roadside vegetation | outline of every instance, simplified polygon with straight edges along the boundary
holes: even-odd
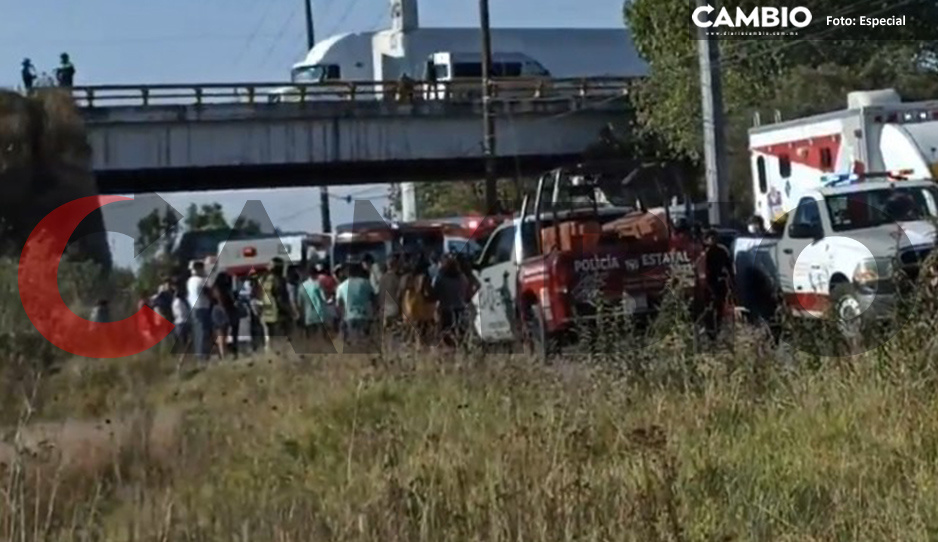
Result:
[[[628,322],[603,322],[579,355],[568,354],[547,365],[521,355],[506,356],[471,350],[459,355],[399,348],[384,354],[310,357],[276,354],[220,364],[189,377],[177,374],[176,359],[154,353],[121,360],[68,359],[43,351],[7,337],[0,365],[3,433],[0,454],[0,537],[4,540],[584,540],[714,540],[929,539],[938,528],[933,502],[938,498],[938,396],[932,294],[926,287],[905,312],[916,311],[916,318],[882,346],[855,357],[825,358],[773,345],[758,329],[738,326],[732,348],[709,349],[696,344],[683,311],[670,308],[650,330],[641,349]],[[17,323],[15,291],[5,288],[1,305],[7,322]],[[30,336],[24,325],[16,340]]]
[[[866,336],[875,346],[855,356],[823,357],[836,343],[836,333],[817,322],[785,322],[785,339],[777,346],[762,329],[739,324],[726,345],[708,349],[695,340],[694,327],[676,302],[643,334],[628,321],[608,321],[586,334],[576,353],[564,353],[549,364],[521,355],[395,348],[381,354],[300,356],[281,352],[216,365],[195,374],[179,373],[176,359],[157,351],[121,360],[70,359],[36,334],[20,306],[15,260],[2,260],[0,275],[0,541],[376,540],[399,541],[534,540],[920,540],[938,538],[938,348],[938,294],[927,280],[899,310],[891,327]],[[899,43],[825,47],[823,56],[808,43],[782,48],[776,42],[735,41],[724,54],[730,144],[737,150],[756,105],[794,115],[841,107],[846,90],[894,85],[909,95],[935,96],[922,51]],[[70,131],[41,115],[60,106],[77,119],[68,103],[1,94],[0,133],[7,149],[28,149],[0,162],[7,239],[22,239],[32,228],[28,220],[66,200],[94,192],[87,166],[88,150],[78,122]],[[694,41],[684,17],[686,2],[637,0],[629,4],[629,24],[643,53],[652,61],[652,75],[636,93],[637,116],[648,135],[669,143],[654,158],[697,160],[700,148]],[[128,316],[136,301],[130,278],[83,263],[64,263],[59,287],[68,304],[81,315],[100,297],[110,298],[115,317]],[[462,192],[439,188],[420,194],[439,217],[463,209],[452,204],[480,199],[470,186]],[[740,202],[749,186],[745,162],[737,152],[732,157]],[[44,137],[57,146],[23,146]],[[516,200],[517,189],[508,188],[502,198]],[[156,213],[153,232],[165,227]]]

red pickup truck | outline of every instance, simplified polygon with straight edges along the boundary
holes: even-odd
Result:
[[[569,205],[559,203],[557,186],[564,177],[563,172],[556,170],[541,180],[537,195],[547,195],[553,177],[552,199],[547,203],[536,197],[531,214],[527,197],[520,216],[498,228],[492,235],[476,265],[481,288],[474,298],[476,335],[484,342],[491,343],[525,340],[541,357],[549,356],[550,345],[562,344],[576,335],[575,331],[595,318],[598,305],[610,311],[639,316],[654,313],[666,293],[669,281],[677,270],[683,277],[683,286],[689,296],[694,286],[694,263],[700,248],[688,235],[677,235],[665,212],[661,214],[599,202],[595,196],[597,187],[588,183],[568,190],[567,196],[582,200]]]

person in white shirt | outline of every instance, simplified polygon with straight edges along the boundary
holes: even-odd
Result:
[[[206,289],[206,282],[204,266],[204,262],[194,262],[192,270],[192,274],[189,278],[186,285],[188,303],[191,309],[192,318],[190,319],[195,353],[200,359],[207,360],[210,350],[211,318],[211,310],[209,293]]]
[[[186,293],[184,289],[179,288],[173,290],[172,313],[172,319],[175,327],[174,332],[176,336],[176,348],[181,350],[187,343],[189,335],[189,321],[190,307],[186,298]]]

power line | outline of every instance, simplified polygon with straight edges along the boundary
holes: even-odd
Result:
[[[266,22],[272,10],[274,3],[272,0],[268,0],[265,2],[264,10],[261,17],[246,41],[244,48],[242,49],[237,58],[235,65],[240,66],[244,58],[251,47],[259,32]],[[264,0],[259,0],[257,1],[261,2]]]
[[[388,13],[384,11],[379,11],[378,15],[369,27],[366,27],[371,31],[375,31],[379,30],[386,17],[388,17]]]
[[[282,41],[288,30],[295,20],[301,10],[298,3],[291,12],[288,18],[286,18],[278,33],[279,38],[274,41],[266,53],[261,63],[262,66],[266,65],[275,51]],[[301,30],[305,32],[305,28]]]
[[[359,2],[359,0],[351,0],[346,4],[346,8],[342,15],[332,27],[332,29],[326,35],[332,35],[336,33],[338,29],[342,26],[348,17],[352,12]]]
[[[365,190],[342,195],[330,194],[331,198],[342,201],[369,199],[379,199],[387,195],[387,191],[383,191],[384,196],[380,195],[369,196],[368,193],[377,191],[382,189],[376,188],[370,188]]]

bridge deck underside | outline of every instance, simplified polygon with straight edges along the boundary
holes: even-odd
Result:
[[[433,104],[417,107],[391,107],[379,104],[329,115],[326,108],[243,106],[125,108],[93,111],[86,115],[95,171],[101,190],[112,193],[380,183],[385,182],[470,180],[484,177],[482,126],[478,104]],[[627,119],[627,104],[620,99],[589,104],[572,101],[508,104],[496,106],[497,167],[501,177],[527,176],[578,159],[608,123]]]
[[[371,184],[402,182],[423,182],[468,181],[485,178],[485,158],[472,157],[453,159],[400,161],[387,163],[376,162],[308,163],[246,166],[227,166],[180,168],[163,168],[121,171],[101,171],[96,174],[99,189],[106,194],[246,189]],[[549,169],[580,160],[581,154],[554,154],[542,156],[496,157],[496,170],[500,178],[508,178],[532,176]]]

